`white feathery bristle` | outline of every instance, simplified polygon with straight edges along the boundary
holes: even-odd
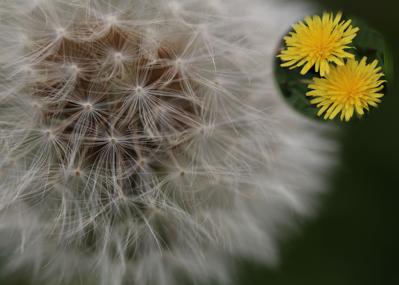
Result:
[[[293,215],[305,216],[313,212],[317,195],[326,188],[325,177],[333,161],[334,143],[325,138],[326,128],[302,117],[286,105],[275,85],[273,71],[276,49],[282,36],[290,25],[311,10],[302,4],[268,0],[185,0],[3,0],[0,5],[0,241],[2,248],[13,249],[9,256],[9,271],[27,265],[33,270],[32,277],[48,284],[65,284],[75,278],[85,279],[86,284],[108,284],[173,285],[180,273],[193,280],[217,279],[229,283],[233,258],[247,258],[273,264],[277,257],[276,239],[281,228],[289,224]]]

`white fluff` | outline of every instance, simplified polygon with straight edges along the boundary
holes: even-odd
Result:
[[[30,264],[37,278],[48,284],[64,283],[78,277],[94,284],[173,285],[181,273],[194,281],[213,278],[229,283],[234,258],[247,258],[269,263],[277,260],[275,240],[280,228],[288,224],[293,216],[311,214],[317,194],[326,188],[323,181],[331,163],[334,144],[324,138],[322,127],[305,119],[286,106],[274,83],[273,66],[275,51],[281,38],[290,25],[310,10],[306,6],[278,1],[216,0],[3,0],[0,4],[0,227],[3,248],[14,248],[9,260],[9,270]]]

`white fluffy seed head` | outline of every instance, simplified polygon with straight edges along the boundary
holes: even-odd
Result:
[[[232,1],[100,0],[5,0],[0,6],[0,234],[14,233],[12,246],[18,249],[10,258],[10,268],[29,263],[48,284],[62,283],[81,275],[97,284],[155,284],[176,284],[177,274],[185,274],[192,279],[215,278],[226,281],[230,257],[243,257],[270,262],[276,259],[274,240],[279,226],[286,225],[292,213],[311,214],[314,195],[323,189],[322,178],[331,161],[327,153],[334,150],[333,144],[322,138],[322,127],[302,118],[284,104],[275,88],[272,71],[275,48],[284,30],[302,14],[300,9],[273,1]]]

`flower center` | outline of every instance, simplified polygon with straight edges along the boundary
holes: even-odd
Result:
[[[328,57],[331,53],[331,48],[328,43],[327,41],[320,41],[319,45],[315,47],[315,53],[317,57],[324,60],[324,59],[328,58]]]
[[[348,102],[352,103],[357,100],[358,100],[361,95],[359,88],[358,82],[356,81],[350,81],[352,82],[348,82],[348,84],[345,89],[344,89],[342,98],[344,102]]]

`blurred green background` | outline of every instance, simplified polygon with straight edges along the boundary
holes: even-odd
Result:
[[[280,266],[274,270],[252,264],[245,264],[240,274],[240,284],[299,285],[399,285],[399,110],[399,90],[398,81],[391,77],[388,92],[379,108],[373,110],[371,115],[365,120],[355,120],[348,124],[340,124],[343,134],[342,139],[343,147],[341,167],[335,173],[330,185],[330,193],[324,197],[321,212],[315,219],[304,224],[296,235],[282,242],[283,255]],[[399,70],[396,54],[399,49],[399,0],[312,0],[327,10],[339,10],[365,20],[368,24],[383,33],[392,51],[395,69]]]
[[[365,120],[355,120],[348,124],[341,124],[343,149],[341,156],[342,164],[332,178],[329,194],[323,197],[323,206],[318,216],[302,225],[290,239],[282,241],[282,255],[280,267],[272,269],[249,263],[242,264],[238,273],[239,284],[264,285],[399,285],[399,111],[399,94],[398,80],[391,79],[389,90],[379,108],[373,110],[372,115]],[[399,48],[399,0],[312,0],[328,10],[341,10],[345,13],[355,15],[383,33],[391,47],[394,57]],[[18,275],[13,278],[0,279],[0,285],[28,285],[27,280],[18,280]],[[395,70],[399,70],[397,59],[394,60]]]

